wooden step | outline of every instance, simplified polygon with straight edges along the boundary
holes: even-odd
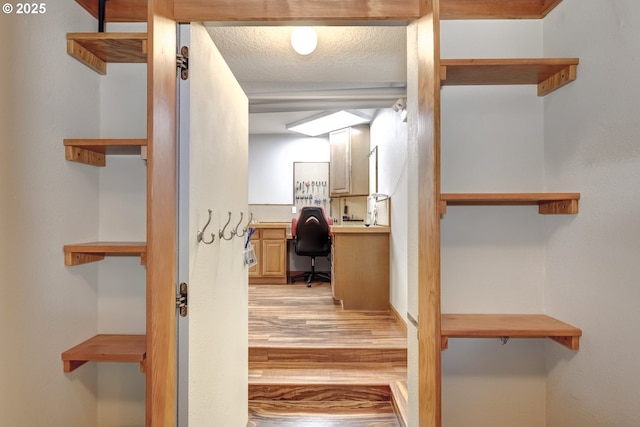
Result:
[[[402,364],[406,365],[407,359],[407,352],[406,347],[389,346],[385,347],[319,347],[315,346],[306,348],[304,347],[261,347],[253,346],[249,348],[249,362],[284,362],[289,361],[304,362],[310,365],[315,363],[338,362],[357,362],[361,363],[374,362],[381,362]]]
[[[355,384],[351,385],[337,384],[262,384],[250,383],[249,388],[249,400],[262,401],[309,401],[313,402],[324,401],[391,401],[391,388],[387,385],[361,385]]]
[[[381,427],[402,427],[395,412],[391,402],[337,401],[322,402],[288,401],[249,401],[249,418],[248,427],[278,427],[323,426],[328,427],[333,426],[368,427],[372,426]]]
[[[249,383],[254,385],[263,384],[271,385],[275,384],[290,385],[294,384],[317,385],[387,385],[393,381],[406,380],[407,371],[406,363],[311,363],[289,361],[287,362],[252,362],[249,366]]]

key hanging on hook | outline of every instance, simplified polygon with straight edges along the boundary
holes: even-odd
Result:
[[[219,230],[219,238],[229,241],[229,240],[233,239],[234,235],[234,230],[231,230],[230,235],[228,238],[224,236],[225,231],[227,227],[231,221],[232,213],[231,211],[228,211],[228,219],[226,223],[223,228]]]
[[[208,208],[208,219],[202,230],[197,232],[197,242],[200,243],[200,242],[204,243],[208,245],[212,244],[215,240],[215,236],[212,232],[211,235],[211,240],[209,241],[204,240],[203,236],[206,229],[210,223],[212,218],[212,210]]]

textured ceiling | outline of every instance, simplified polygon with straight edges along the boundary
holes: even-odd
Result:
[[[293,27],[279,26],[233,27],[205,24],[213,40],[249,97],[252,111],[251,133],[284,133],[284,122],[291,122],[320,111],[343,108],[365,109],[391,105],[403,93],[406,80],[406,27],[378,27],[352,26],[314,27],[318,35],[318,46],[312,54],[306,56],[298,55],[291,47],[290,38]]]

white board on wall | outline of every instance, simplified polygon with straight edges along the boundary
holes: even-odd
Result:
[[[294,179],[293,163],[298,162],[329,162],[329,144],[328,137],[320,137],[312,138],[293,135],[250,135],[249,146],[249,204],[262,205],[294,205],[294,192],[292,186]]]

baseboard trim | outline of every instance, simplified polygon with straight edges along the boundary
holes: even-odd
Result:
[[[405,338],[407,335],[407,325],[405,319],[400,315],[392,304],[389,305],[391,313],[393,314],[397,321],[399,325],[403,331]]]

